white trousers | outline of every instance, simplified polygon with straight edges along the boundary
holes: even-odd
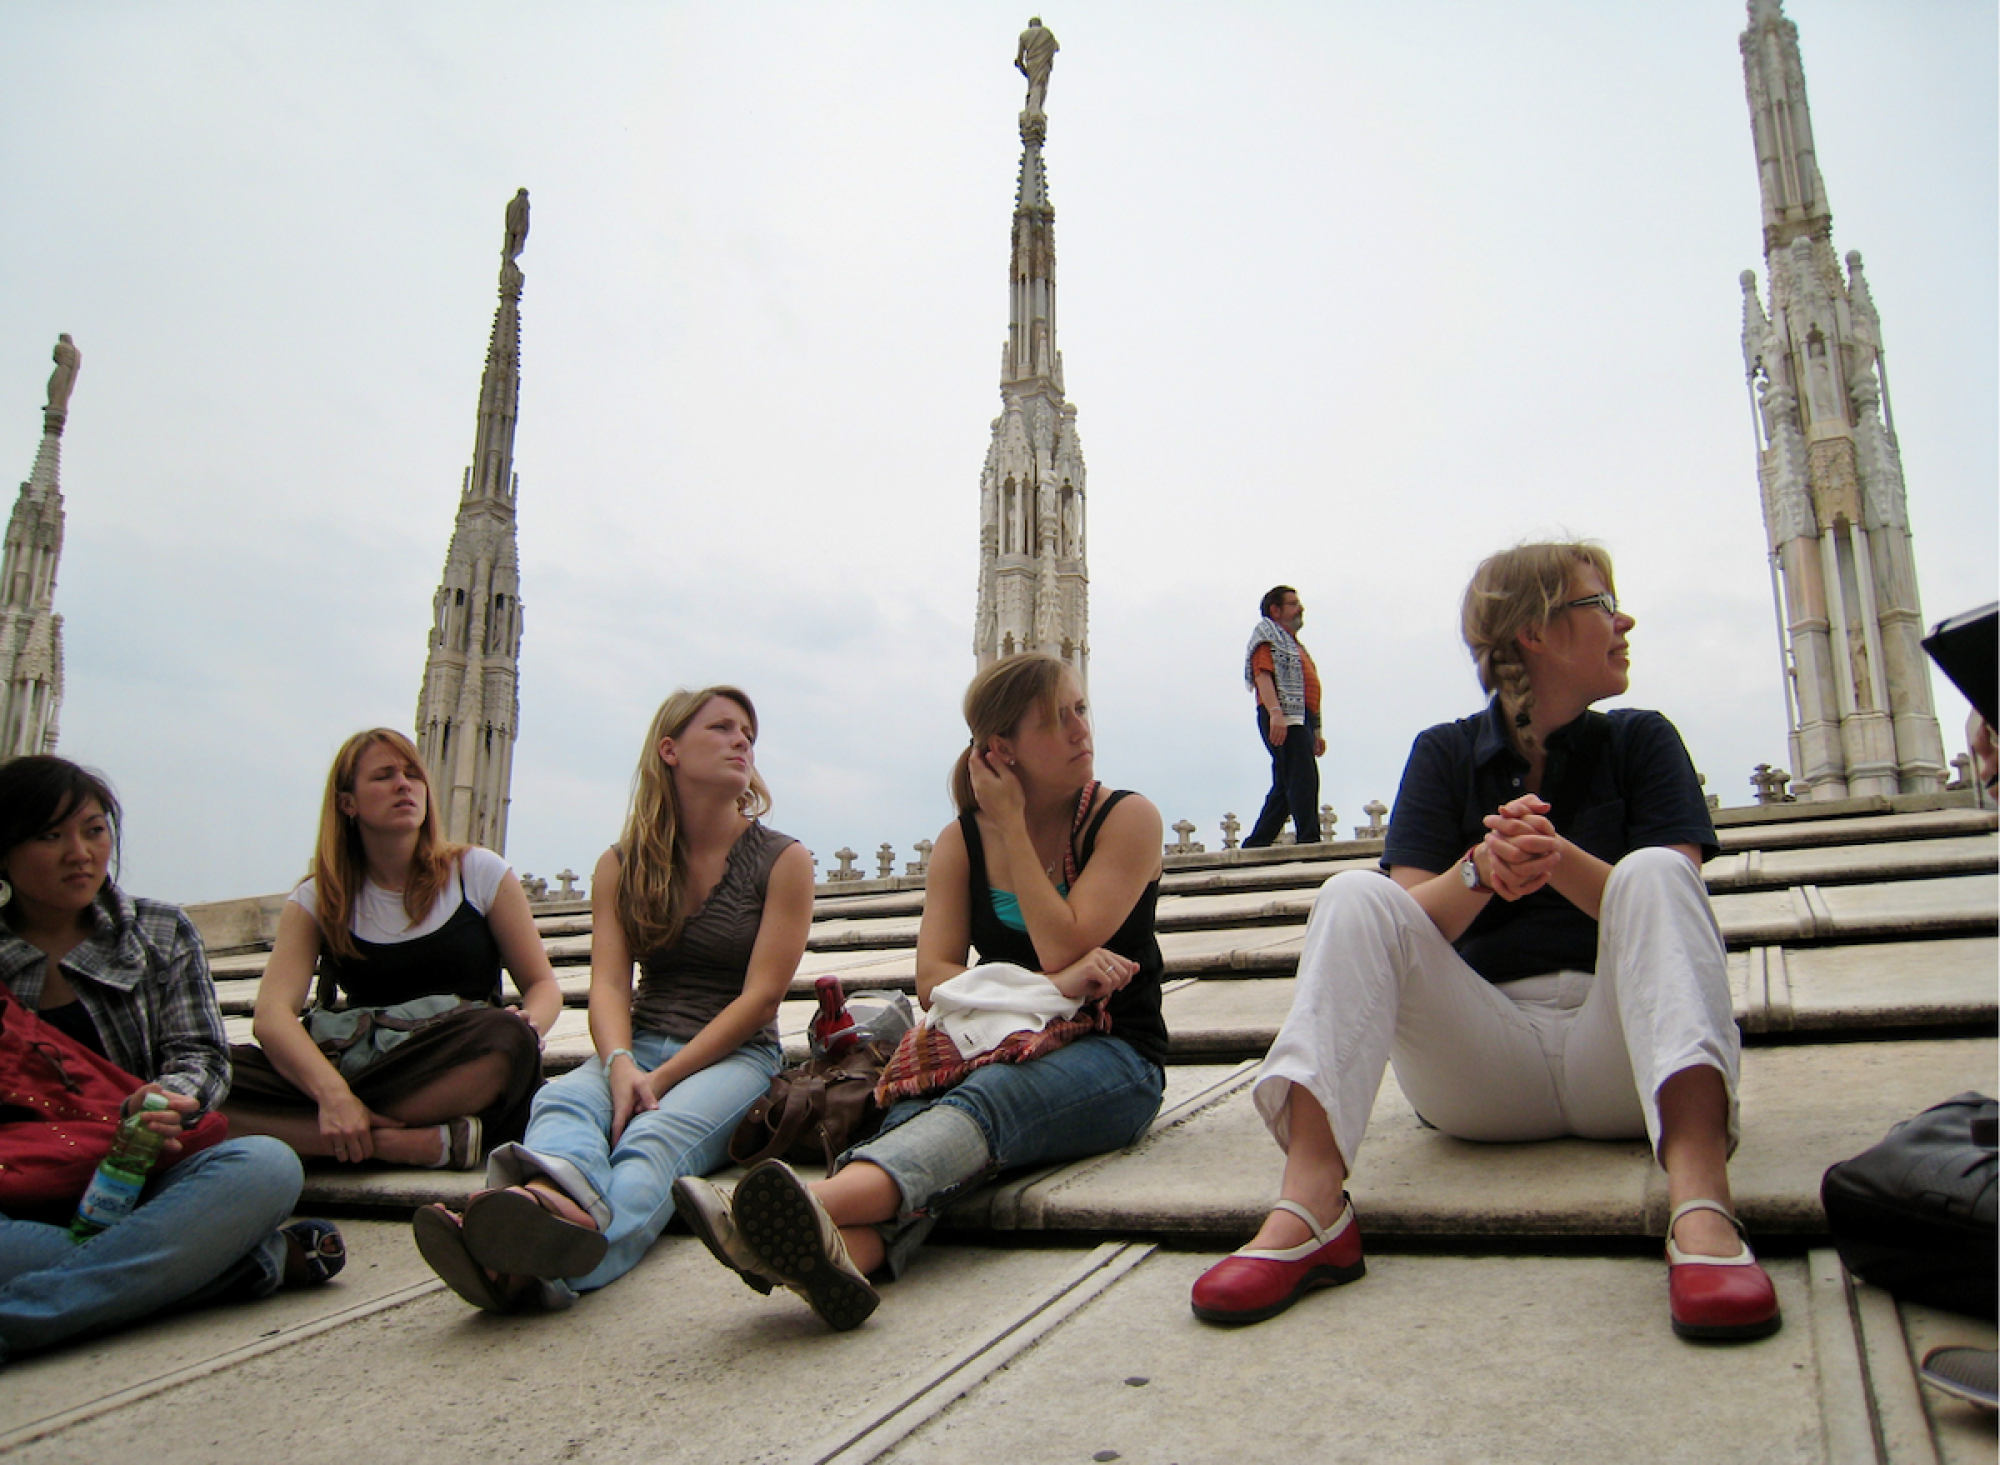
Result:
[[[1417,1113],[1443,1132],[1469,1141],[1518,1142],[1565,1136],[1611,1139],[1648,1138],[1657,1156],[1660,1142],[1658,1088],[1678,1072],[1704,1064],[1721,1072],[1729,1098],[1729,1149],[1738,1142],[1737,1088],[1741,1042],[1733,1019],[1723,942],[1696,866],[1677,850],[1646,847],[1615,865],[1601,902],[1596,974],[1564,972],[1495,985],[1466,965],[1410,894],[1381,873],[1352,870],[1329,879],[1318,893],[1306,933],[1292,1010],[1258,1073],[1253,1100],[1281,1147],[1289,1149],[1289,1086],[1302,1085],[1322,1104],[1349,1170],[1359,1152],[1387,1061]]]

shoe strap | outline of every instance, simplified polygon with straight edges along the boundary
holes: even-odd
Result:
[[[1685,1202],[1675,1208],[1670,1216],[1667,1230],[1666,1247],[1669,1263],[1673,1265],[1695,1264],[1729,1266],[1756,1265],[1756,1259],[1747,1239],[1747,1230],[1739,1218],[1725,1206],[1713,1199],[1697,1198]],[[1713,1211],[1728,1220],[1737,1233],[1741,1246],[1739,1254],[1733,1257],[1716,1257],[1682,1252],[1673,1239],[1674,1228],[1683,1216],[1699,1210]]]
[[[1342,1209],[1330,1228],[1324,1226],[1303,1206],[1288,1199],[1280,1199],[1274,1204],[1273,1209],[1287,1212],[1302,1220],[1308,1227],[1316,1243],[1321,1246],[1328,1244],[1334,1235],[1342,1229],[1351,1212],[1351,1203],[1344,1193]]]
[[[1322,1227],[1312,1215],[1297,1203],[1282,1199],[1276,1202],[1273,1209],[1286,1211],[1304,1221],[1311,1230],[1311,1238],[1291,1248],[1279,1249],[1240,1249],[1231,1255],[1236,1258],[1257,1261],[1269,1261],[1287,1264],[1299,1262],[1331,1244],[1335,1237],[1351,1228],[1353,1221],[1351,1201],[1344,1194],[1342,1211],[1331,1229]]]
[[[1708,1198],[1696,1198],[1687,1201],[1674,1208],[1669,1218],[1668,1229],[1669,1237],[1680,1219],[1694,1211],[1707,1210],[1723,1216],[1737,1232],[1740,1238],[1747,1238],[1747,1230],[1741,1221],[1730,1209],[1719,1202]]]

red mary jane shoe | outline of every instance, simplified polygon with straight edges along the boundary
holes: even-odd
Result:
[[[1265,1320],[1287,1309],[1309,1289],[1357,1281],[1365,1272],[1361,1241],[1351,1202],[1343,1195],[1344,1208],[1332,1228],[1325,1228],[1303,1207],[1289,1200],[1278,1200],[1274,1209],[1286,1211],[1303,1220],[1312,1232],[1312,1239],[1290,1249],[1242,1249],[1207,1270],[1193,1285],[1191,1301],[1193,1313],[1206,1322],[1243,1325]]]
[[[1692,1255],[1682,1252],[1673,1241],[1673,1227],[1684,1215],[1697,1210],[1711,1210],[1727,1218],[1742,1237],[1743,1225],[1725,1206],[1711,1199],[1694,1199],[1679,1205],[1670,1216],[1666,1252],[1669,1263],[1670,1308],[1673,1331],[1682,1338],[1712,1341],[1746,1341],[1766,1337],[1778,1331],[1783,1320],[1773,1284],[1745,1241],[1738,1256],[1725,1258]]]

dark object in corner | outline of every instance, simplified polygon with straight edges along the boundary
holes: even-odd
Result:
[[[2000,602],[1940,621],[1920,644],[1963,694],[1989,724],[2000,727],[2000,712],[1996,712],[1996,679],[2000,677],[2000,637],[1996,637],[1996,619],[2000,617]]]
[[[2000,1106],[1994,1099],[1969,1091],[1899,1124],[1876,1146],[1827,1170],[1822,1183],[1822,1201],[1838,1251],[1849,1272],[1905,1299],[1988,1320],[1995,1318],[2000,1266],[1996,1266],[1996,1241],[2000,1239],[2000,1193],[1996,1193],[1996,1119]]]

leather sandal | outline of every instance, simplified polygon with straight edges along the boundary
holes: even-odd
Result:
[[[1667,1230],[1666,1255],[1669,1263],[1670,1313],[1673,1331],[1682,1338],[1706,1341],[1747,1341],[1769,1336],[1781,1328],[1782,1318],[1774,1286],[1744,1238],[1738,1256],[1714,1257],[1683,1253],[1673,1240],[1673,1228],[1683,1216],[1698,1210],[1711,1210],[1727,1219],[1741,1238],[1747,1237],[1743,1225],[1727,1207],[1712,1199],[1698,1198],[1683,1203],[1672,1211]]]
[[[594,1226],[581,1224],[563,1215],[556,1198],[533,1186],[523,1185],[478,1193],[468,1202],[461,1222],[465,1246],[481,1265],[498,1272],[549,1279],[579,1277],[594,1270],[606,1254],[607,1241]]]
[[[672,1188],[677,1215],[718,1261],[735,1271],[749,1288],[767,1296],[783,1280],[764,1267],[742,1237],[734,1221],[729,1200],[717,1186],[699,1177],[680,1177]]]
[[[459,1217],[440,1204],[430,1204],[415,1211],[412,1224],[415,1242],[422,1258],[445,1284],[465,1302],[489,1312],[504,1313],[514,1310],[503,1281],[494,1277],[475,1259],[467,1246]]]
[[[1301,1205],[1283,1198],[1273,1207],[1301,1218],[1313,1234],[1310,1240],[1286,1249],[1241,1249],[1210,1268],[1195,1282],[1190,1299],[1195,1317],[1219,1324],[1247,1324],[1266,1320],[1289,1308],[1310,1289],[1353,1282],[1365,1274],[1366,1266],[1351,1200],[1343,1193],[1343,1209],[1334,1224],[1326,1229]]]
[[[879,1294],[849,1258],[838,1227],[817,1198],[787,1165],[774,1158],[751,1168],[734,1192],[730,1208],[741,1239],[761,1266],[806,1301],[827,1325],[842,1332],[859,1326],[879,1305]]]

